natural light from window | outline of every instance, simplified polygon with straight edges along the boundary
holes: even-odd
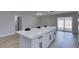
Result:
[[[59,17],[58,19],[57,17],[58,23],[58,30],[68,31],[72,31],[72,17]]]

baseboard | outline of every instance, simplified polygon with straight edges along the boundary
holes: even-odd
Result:
[[[78,32],[74,32],[72,33],[78,34]]]
[[[8,34],[0,35],[0,38],[10,36],[16,34],[14,33],[10,33]]]

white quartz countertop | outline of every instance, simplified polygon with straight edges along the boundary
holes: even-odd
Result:
[[[23,31],[25,30],[20,31],[17,31],[18,34],[31,39],[37,36],[47,32],[53,30],[53,29],[56,30],[56,27],[52,27],[48,26],[49,27],[41,27],[40,29],[34,28],[29,31]]]

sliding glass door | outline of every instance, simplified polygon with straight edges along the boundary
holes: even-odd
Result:
[[[58,17],[58,30],[64,30],[64,18],[60,17],[59,19]]]
[[[72,31],[72,17],[59,17],[58,19],[57,17],[58,23],[58,30],[67,31]]]
[[[72,17],[66,17],[64,21],[65,26],[63,27],[65,27],[65,31],[72,31]]]

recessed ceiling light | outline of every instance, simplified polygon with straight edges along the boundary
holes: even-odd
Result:
[[[37,16],[42,16],[44,14],[42,13],[36,13]]]
[[[55,12],[53,11],[47,11],[50,12]]]

